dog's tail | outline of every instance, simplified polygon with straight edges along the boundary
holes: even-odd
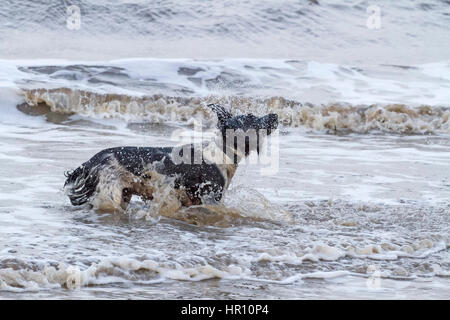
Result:
[[[92,167],[88,165],[82,165],[74,170],[65,172],[65,175],[67,178],[65,182],[64,187],[72,205],[77,206],[84,204],[88,201],[95,191],[99,180],[99,166]]]

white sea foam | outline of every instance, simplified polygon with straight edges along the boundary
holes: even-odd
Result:
[[[448,62],[421,65],[403,69],[396,66],[379,66],[380,71],[373,68],[363,69],[350,66],[316,62],[260,59],[230,59],[209,61],[182,59],[124,59],[101,62],[73,61],[62,60],[10,61],[3,60],[0,64],[0,80],[4,89],[21,90],[27,103],[34,109],[40,103],[48,106],[52,112],[67,114],[77,114],[94,118],[113,117],[130,121],[147,121],[161,123],[170,121],[189,122],[193,118],[209,119],[212,115],[204,110],[204,105],[212,102],[221,103],[238,113],[243,112],[263,113],[276,112],[284,124],[290,126],[304,126],[318,130],[353,131],[357,132],[380,131],[407,133],[446,132],[450,131],[449,91],[449,80],[450,68]]]
[[[343,270],[327,272],[320,271],[291,275],[278,280],[262,277],[256,277],[247,265],[230,264],[220,268],[207,264],[192,265],[184,266],[178,263],[159,262],[151,259],[141,260],[124,256],[106,258],[85,268],[62,264],[55,266],[46,265],[39,269],[30,269],[0,268],[0,289],[12,291],[31,291],[54,288],[60,286],[70,289],[78,288],[89,285],[102,285],[114,283],[132,283],[136,281],[148,284],[162,282],[166,280],[193,281],[201,281],[215,278],[232,280],[237,279],[284,284],[294,283],[302,279],[314,278],[319,279],[326,279],[359,274]],[[383,244],[383,246],[373,245],[360,248],[343,250],[323,244],[317,244],[310,249],[308,253],[301,255],[289,253],[274,256],[266,252],[248,261],[259,262],[264,261],[281,262],[289,264],[301,264],[310,261],[318,263],[320,261],[336,261],[344,257],[365,258],[371,260],[396,260],[402,257],[425,259],[429,255],[446,249],[445,243],[434,244],[429,240],[425,240],[413,245],[416,249],[411,253],[389,250],[388,247],[392,248],[396,245]],[[434,265],[432,270],[437,276],[447,277],[449,273],[438,265]],[[392,274],[385,272],[384,277],[395,277],[407,271],[398,269],[394,269]],[[423,247],[431,249],[423,252]]]
[[[159,94],[171,96],[223,96],[232,95],[265,98],[280,96],[286,99],[317,104],[327,103],[376,104],[397,104],[441,106],[449,106],[450,66],[447,60],[437,63],[412,66],[402,69],[396,66],[383,65],[365,68],[311,61],[256,59],[191,60],[187,59],[124,59],[108,61],[29,60],[0,60],[0,83],[9,84],[25,88],[40,88],[44,89],[65,88],[90,91],[105,94],[122,94],[138,96]]]
[[[0,287],[3,292],[58,290],[69,288],[154,285],[217,279],[274,284],[303,284],[310,279],[368,278],[371,266],[382,265],[381,278],[414,280],[426,277],[447,279],[449,273],[443,262],[448,255],[448,187],[448,133],[450,129],[450,113],[447,102],[447,77],[438,71],[449,67],[445,63],[418,66],[408,71],[404,85],[399,85],[401,76],[371,70],[358,71],[347,66],[310,62],[275,60],[230,60],[212,61],[127,59],[101,63],[64,61],[26,61],[4,62],[0,80],[2,112],[0,119],[1,146],[0,239],[4,246],[0,252]],[[216,118],[204,105],[212,102],[224,104],[235,114],[277,112],[282,123],[280,171],[276,176],[262,178],[252,166],[240,166],[221,205],[179,208],[179,204],[161,214],[161,204],[170,202],[170,193],[162,193],[154,203],[133,202],[125,215],[99,215],[85,208],[72,209],[61,191],[64,171],[73,169],[103,148],[122,145],[173,145],[168,133],[198,118],[213,127]],[[358,135],[322,135],[326,133],[365,133]],[[320,103],[305,104],[319,97]],[[385,103],[396,100],[402,104]]]

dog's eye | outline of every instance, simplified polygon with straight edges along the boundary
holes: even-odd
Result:
[[[151,175],[149,174],[145,174],[141,176],[143,177],[141,178],[147,179],[151,179]]]

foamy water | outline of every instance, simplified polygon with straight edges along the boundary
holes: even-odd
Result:
[[[224,298],[372,298],[449,298],[450,240],[450,57],[447,44],[448,5],[437,0],[428,5],[417,3],[390,4],[382,2],[384,28],[369,34],[365,25],[367,4],[253,1],[207,6],[194,0],[180,4],[148,4],[137,1],[99,2],[81,1],[83,27],[75,33],[64,28],[65,5],[13,4],[0,13],[0,25],[11,32],[0,35],[4,45],[0,50],[0,215],[0,298]],[[221,103],[234,114],[279,114],[279,171],[273,175],[261,175],[260,166],[241,164],[222,203],[158,212],[158,202],[146,203],[134,198],[125,214],[98,213],[86,207],[72,207],[62,189],[65,171],[73,169],[104,148],[119,146],[172,146],[179,142],[171,138],[174,132],[192,133],[194,123],[201,120],[205,128],[214,129],[216,117],[205,107],[209,103]],[[28,12],[31,17],[18,27],[16,19]],[[395,21],[403,17],[408,29]],[[125,18],[122,29],[114,23]],[[158,201],[171,195],[160,192]],[[334,25],[331,35],[325,21]],[[45,35],[39,42],[33,33]],[[104,30],[116,30],[112,37]]]
[[[280,151],[280,172],[274,176],[261,176],[258,167],[240,166],[221,208],[193,208],[175,214],[174,219],[158,216],[142,203],[135,201],[126,214],[98,214],[86,208],[72,208],[62,191],[63,172],[75,167],[103,148],[124,145],[173,145],[169,134],[182,124],[124,122],[121,118],[101,119],[99,115],[69,115],[48,111],[31,115],[12,105],[3,109],[9,117],[2,118],[1,187],[1,239],[0,283],[3,297],[121,297],[160,298],[251,297],[287,298],[300,297],[359,297],[416,297],[423,290],[433,289],[431,297],[448,297],[448,257],[449,169],[450,146],[447,134],[401,136],[397,134],[330,135],[304,127],[283,127]],[[380,270],[380,286],[372,285],[373,270]],[[18,105],[25,98],[18,94]]]

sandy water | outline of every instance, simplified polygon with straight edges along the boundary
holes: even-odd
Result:
[[[0,299],[63,299],[264,298],[277,299],[320,298],[355,298],[450,299],[449,215],[450,211],[450,97],[449,4],[445,1],[376,1],[381,11],[381,29],[367,29],[369,1],[225,1],[221,2],[187,1],[81,0],[73,1],[6,1],[0,16],[0,272]],[[278,170],[275,175],[261,175],[259,166],[240,166],[221,205],[215,207],[207,206],[176,212],[175,219],[158,215],[151,205],[134,199],[126,214],[108,214],[71,206],[62,189],[65,171],[73,169],[102,149],[117,146],[173,146],[177,141],[170,139],[176,131],[191,135],[195,123],[201,121],[205,128],[214,128],[216,118],[204,108],[207,103],[221,103],[235,114],[276,112],[280,118]],[[81,8],[81,29],[75,30],[67,28],[67,6],[74,4]]]
[[[275,176],[261,176],[258,167],[240,166],[224,202],[226,207],[237,209],[243,217],[231,220],[225,228],[212,225],[195,226],[185,222],[149,214],[137,214],[143,207],[137,200],[133,204],[137,211],[130,211],[128,215],[99,214],[87,209],[72,208],[62,191],[63,172],[78,165],[103,148],[122,145],[174,145],[168,133],[181,125],[124,124],[116,120],[92,120],[74,116],[60,123],[48,121],[49,115],[31,116],[15,109],[10,115],[15,124],[2,121],[1,184],[0,282],[2,298],[327,298],[448,298],[449,251],[449,171],[450,143],[448,137],[437,135],[329,135],[299,128],[281,128],[280,171]],[[256,221],[244,216],[263,218]]]

